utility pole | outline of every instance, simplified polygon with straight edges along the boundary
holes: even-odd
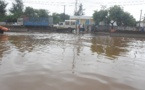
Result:
[[[76,0],[76,10],[77,12],[77,8],[78,0]]]
[[[140,16],[139,24],[139,28],[140,30],[140,26],[142,14],[142,10],[141,9]]]
[[[76,14],[77,10],[77,8],[78,0],[76,0],[75,6],[75,10],[74,15]]]
[[[65,8],[66,6],[64,4],[64,22],[65,20]]]

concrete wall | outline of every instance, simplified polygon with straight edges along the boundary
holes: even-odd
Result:
[[[6,25],[6,23],[4,22],[0,22],[0,25]]]
[[[136,27],[132,27],[126,26],[128,27],[122,26],[117,26],[116,30],[117,29],[118,30],[122,30],[133,31],[137,31],[137,28]]]
[[[139,21],[136,25],[138,28],[140,23],[140,27],[145,27],[145,20],[144,22],[140,22],[139,24]]]
[[[127,27],[123,26],[114,26],[115,31],[116,30],[127,31],[136,31],[139,30],[135,27],[133,27],[125,26]],[[102,25],[104,26],[98,26],[98,28],[96,29],[101,30],[110,30],[111,28],[111,26],[106,26]]]

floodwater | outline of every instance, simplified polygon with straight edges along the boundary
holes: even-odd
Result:
[[[136,38],[120,37],[100,36],[88,34],[82,34],[78,35],[74,34],[58,33],[5,33],[4,35],[0,35],[0,90],[145,90],[145,40],[144,38]]]

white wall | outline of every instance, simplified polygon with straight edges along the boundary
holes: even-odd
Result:
[[[17,21],[18,26],[19,25],[23,25],[23,18],[18,18]]]
[[[140,22],[140,27],[145,27],[145,22]],[[139,23],[137,23],[137,27],[139,27]]]
[[[6,25],[6,23],[4,22],[0,22],[0,25]]]

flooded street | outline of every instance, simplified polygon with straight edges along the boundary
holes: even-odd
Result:
[[[145,55],[145,39],[143,38],[114,37],[106,36],[100,36],[88,34],[80,34],[80,35],[64,33],[5,33],[4,35],[0,35],[0,90],[144,90],[145,88]]]

